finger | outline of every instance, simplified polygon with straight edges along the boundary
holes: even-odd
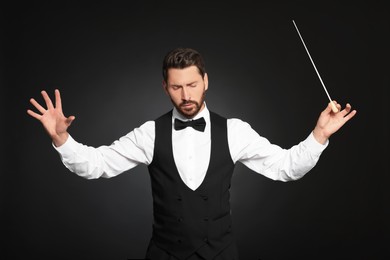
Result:
[[[46,103],[48,109],[54,109],[53,103],[52,102],[50,98],[46,92],[47,91],[42,91],[41,93]]]
[[[338,106],[336,101],[334,100],[330,102],[329,101],[330,108],[331,106],[331,112],[332,110],[333,114],[337,114],[339,112],[340,108]]]
[[[42,114],[46,112],[46,109],[41,106],[35,99],[31,98],[30,101],[31,104],[36,108],[38,108],[36,109],[42,113]]]
[[[351,105],[348,103],[347,103],[345,108],[341,111],[341,114],[344,116],[348,114],[351,110]]]
[[[36,113],[31,110],[28,109],[27,112],[29,115],[39,120],[41,120],[41,118],[42,116]]]
[[[354,110],[353,111],[348,114],[348,115],[344,117],[345,122],[349,121],[349,120],[355,116],[357,112],[358,111]]]
[[[328,114],[332,111],[332,106],[330,102],[329,102],[327,106],[323,111],[323,113]]]
[[[69,127],[74,120],[75,120],[75,116],[70,116],[66,119],[66,123]]]
[[[342,108],[340,104],[336,103],[336,109],[337,107],[338,111],[341,111],[341,107]]]
[[[341,108],[340,104],[337,104],[339,103],[335,100],[331,100],[333,101],[328,104],[332,107],[330,108],[335,108],[335,110],[332,109],[332,110],[335,114],[339,112]]]
[[[55,104],[56,108],[60,110],[61,112],[62,110],[62,103],[60,93],[58,89],[56,89],[55,92]]]

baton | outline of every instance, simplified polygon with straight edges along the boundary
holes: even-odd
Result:
[[[305,43],[294,20],[292,20],[293,23],[300,38],[308,55],[313,66],[322,85],[324,90],[325,90],[326,95],[327,95],[331,105],[332,109],[333,112],[336,113],[338,112],[338,109],[335,104],[332,100],[329,94],[321,77],[317,69]]]

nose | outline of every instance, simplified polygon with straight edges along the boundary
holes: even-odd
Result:
[[[182,90],[181,95],[182,93],[182,100],[186,100],[186,101],[190,100],[191,96],[190,98],[190,94],[187,88],[185,87],[183,87]]]

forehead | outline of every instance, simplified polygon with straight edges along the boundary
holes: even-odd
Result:
[[[195,66],[191,66],[183,69],[172,68],[168,69],[167,73],[168,75],[168,82],[172,84],[186,83],[189,81],[194,81],[201,80],[202,78],[197,67]]]

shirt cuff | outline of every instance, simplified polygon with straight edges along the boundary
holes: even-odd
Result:
[[[329,139],[327,140],[326,140],[325,144],[322,144],[318,142],[315,138],[313,134],[313,132],[311,132],[309,136],[304,141],[305,144],[307,148],[315,154],[320,154],[325,150],[329,143]]]
[[[67,139],[65,143],[58,147],[55,146],[53,142],[52,145],[57,152],[60,153],[61,156],[66,158],[73,154],[78,144],[72,137],[70,134],[69,134]]]

